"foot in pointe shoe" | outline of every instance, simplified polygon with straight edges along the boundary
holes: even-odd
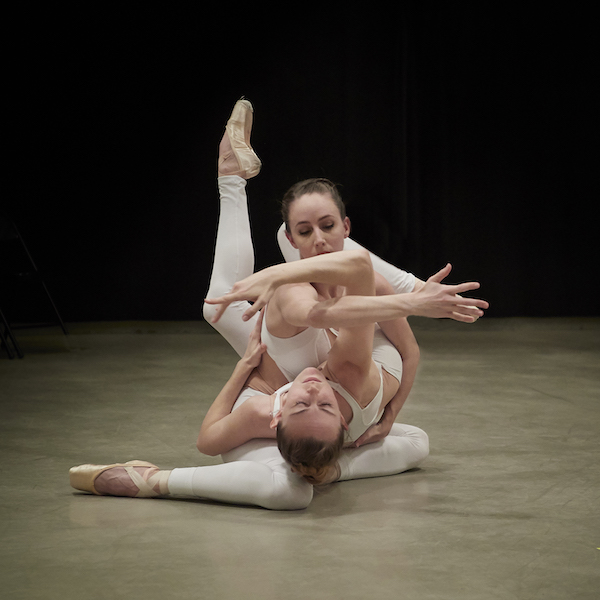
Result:
[[[253,118],[253,106],[248,100],[240,99],[236,103],[226,126],[226,130],[219,147],[218,176],[236,175],[245,179],[249,179],[259,174],[262,165],[260,160],[250,145],[250,140]]]
[[[97,495],[107,495],[146,498],[168,495],[168,478],[171,471],[162,471],[152,463],[135,460],[124,463],[119,463],[108,465],[98,465],[86,464],[71,468],[69,473],[71,486],[78,490],[90,492]]]

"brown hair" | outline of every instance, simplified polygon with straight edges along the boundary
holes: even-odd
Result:
[[[339,435],[332,441],[323,441],[312,437],[295,439],[286,434],[285,427],[279,422],[276,435],[278,447],[284,459],[292,465],[293,469],[301,475],[310,483],[314,485],[322,484],[333,469],[337,469],[337,461],[341,453],[345,440],[345,431],[341,423]]]
[[[285,194],[281,203],[281,212],[282,218],[286,225],[286,230],[290,232],[289,223],[289,212],[291,204],[298,198],[306,194],[310,194],[317,193],[330,196],[338,209],[342,220],[346,217],[345,205],[342,199],[336,184],[325,178],[313,178],[298,182],[291,187]]]

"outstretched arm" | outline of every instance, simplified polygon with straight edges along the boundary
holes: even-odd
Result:
[[[460,294],[480,288],[479,282],[471,282],[455,285],[446,285],[441,283],[450,273],[452,265],[448,264],[415,292],[385,296],[362,297],[358,296],[345,296],[316,303],[309,316],[309,325],[315,327],[349,327],[414,315],[435,318],[449,318],[464,322],[472,322],[482,315],[489,305],[485,300],[466,298]],[[347,251],[318,256],[291,263],[281,264],[266,268],[235,284],[231,292],[218,298],[206,299],[206,303],[219,305],[215,322],[231,302],[249,299],[255,303],[244,313],[244,319],[248,319],[267,303],[277,288],[288,283],[310,282],[343,285],[348,281],[349,270],[359,267],[365,256],[364,251]]]
[[[257,272],[236,283],[229,293],[217,298],[205,299],[206,303],[219,305],[213,322],[217,321],[232,301],[248,300],[254,303],[243,315],[243,320],[248,320],[259,310],[267,304],[277,289],[286,284],[305,283],[322,283],[333,285],[347,286],[356,281],[369,277],[373,278],[373,270],[369,255],[366,250],[339,252],[325,254],[290,263],[277,264]]]
[[[479,283],[473,282],[456,285],[448,285],[440,283],[451,272],[451,265],[449,264],[434,275],[416,292],[372,297],[346,296],[331,299],[317,303],[312,310],[310,316],[310,324],[314,327],[331,327],[338,328],[352,326],[365,320],[379,323],[413,315],[434,318],[449,318],[464,322],[472,322],[483,315],[483,309],[487,309],[489,305],[486,301],[464,297],[459,294],[480,288]]]

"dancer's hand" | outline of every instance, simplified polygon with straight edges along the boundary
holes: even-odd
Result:
[[[267,348],[266,344],[262,343],[261,338],[261,333],[263,317],[263,312],[261,311],[256,321],[256,323],[249,337],[245,353],[242,359],[252,369],[259,366],[263,354],[266,352]]]
[[[386,419],[382,419],[380,422],[373,425],[368,428],[350,447],[358,448],[367,444],[371,444],[379,441],[385,438],[391,430],[393,420],[388,423]]]
[[[471,282],[455,285],[448,285],[440,283],[449,275],[452,266],[448,264],[444,268],[429,278],[425,284],[414,296],[419,299],[419,306],[414,314],[433,318],[449,318],[463,322],[471,323],[484,314],[483,309],[488,309],[489,305],[485,300],[466,298],[459,294],[477,289],[481,286],[478,282]]]
[[[269,267],[253,274],[246,278],[235,283],[230,292],[218,298],[205,299],[206,304],[214,304],[218,305],[212,322],[216,324],[230,303],[238,301],[252,301],[253,303],[244,313],[242,317],[244,321],[248,320],[268,303],[278,286],[275,281],[271,270],[274,267]]]

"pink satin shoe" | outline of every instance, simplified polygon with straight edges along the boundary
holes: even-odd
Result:
[[[250,145],[250,141],[253,119],[253,106],[248,100],[242,98],[236,102],[226,126],[226,131],[219,148],[218,171],[218,176],[236,175],[245,179],[249,179],[256,176],[260,171],[262,163]]]
[[[71,486],[76,489],[89,492],[98,495],[108,495],[147,498],[168,495],[168,482],[169,471],[162,471],[152,463],[136,460],[125,463],[117,463],[109,465],[99,465],[85,464],[71,468],[69,473]]]

